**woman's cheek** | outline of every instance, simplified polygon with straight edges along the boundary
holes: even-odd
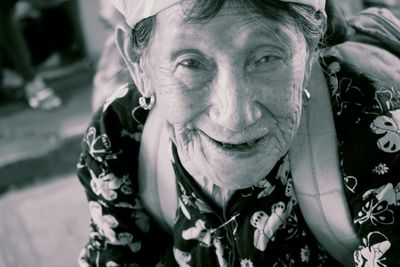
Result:
[[[305,76],[305,60],[300,60],[297,58],[291,59],[284,63],[276,65],[276,68],[272,68],[272,71],[263,73],[258,73],[252,77],[252,81],[255,81],[257,84],[256,88],[261,88],[263,89],[260,95],[269,101],[275,103],[274,109],[281,111],[289,109],[293,105],[297,105],[299,101],[299,94],[301,97]]]
[[[286,117],[288,113],[293,109],[293,107],[298,105],[297,89],[295,87],[291,79],[288,79],[288,72],[284,75],[285,79],[280,79],[279,75],[275,77],[277,79],[262,79],[257,81],[253,86],[257,92],[255,95],[256,102],[260,103],[269,113],[275,116],[280,117]]]
[[[176,83],[169,86],[164,86],[156,96],[157,98],[157,103],[160,107],[162,111],[165,115],[167,120],[172,124],[180,124],[189,123],[198,117],[202,115],[207,109],[207,90],[199,89],[193,90],[189,90],[184,84],[180,83]]]

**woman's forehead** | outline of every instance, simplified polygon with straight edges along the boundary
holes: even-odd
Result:
[[[178,4],[182,2],[191,3],[196,3],[202,7],[209,7],[219,9],[220,4],[223,4],[229,2],[238,2],[246,6],[248,3],[257,5],[267,5],[270,1],[260,2],[259,0],[237,1],[230,0],[214,1],[197,2],[196,0],[137,0],[134,1],[130,0],[111,0],[114,5],[125,17],[128,25],[133,28],[135,25],[137,23],[143,19],[153,16],[157,14],[161,11],[173,5]],[[282,2],[288,2],[300,4],[311,7],[316,11],[320,11],[325,9],[325,0],[279,0]],[[277,0],[272,0],[276,1],[280,2]]]
[[[280,39],[292,39],[294,33],[299,33],[295,29],[294,24],[286,23],[262,16],[258,13],[247,10],[244,11],[242,6],[230,4],[225,6],[212,18],[202,20],[192,19],[188,18],[188,14],[184,6],[180,5],[173,6],[161,12],[157,16],[157,27],[163,29],[166,35],[170,35],[172,37],[174,35],[189,36],[193,34],[212,32],[220,32],[222,34],[227,33],[229,29],[233,28],[237,30],[236,32],[244,31],[248,33],[254,32],[256,34],[261,34],[261,36],[273,37],[277,37]]]
[[[185,1],[183,1],[163,10],[157,14],[157,18],[158,17],[163,15],[169,19],[181,24],[191,23],[194,24],[196,23],[203,24],[213,20],[214,17],[224,18],[235,17],[242,17],[243,20],[253,21],[254,20],[260,20],[264,19],[272,21],[273,20],[261,15],[261,11],[250,5],[247,5],[239,2],[233,1],[228,1],[216,12],[202,9],[191,4]],[[282,16],[286,16],[283,13]],[[286,18],[290,18],[287,15]],[[203,12],[207,14],[206,16]]]

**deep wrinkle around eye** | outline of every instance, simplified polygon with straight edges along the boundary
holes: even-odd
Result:
[[[198,59],[194,59],[190,57],[183,56],[182,59],[178,59],[175,64],[174,77],[176,79],[181,83],[185,85],[185,90],[199,90],[207,86],[210,81],[214,75],[214,68],[206,63],[202,60]]]
[[[200,69],[205,68],[204,64],[197,59],[189,58],[188,59],[184,59],[179,61],[178,64],[178,66],[181,66],[195,71]]]
[[[269,50],[271,49],[266,50],[262,49],[258,52],[252,53],[246,63],[246,68],[248,72],[272,72],[277,71],[282,68],[286,65],[284,64],[287,59],[287,55],[280,51],[275,51],[275,49]]]
[[[169,60],[172,62],[175,62],[179,61],[180,58],[187,57],[205,57],[205,55],[199,49],[195,48],[184,48],[178,47],[171,51],[171,52],[169,56]]]
[[[170,59],[174,66],[174,71],[176,71],[179,67],[186,68],[193,71],[209,70],[213,68],[213,64],[212,60],[208,58],[201,50],[197,49],[190,48],[188,49],[180,49],[175,51],[171,53]]]

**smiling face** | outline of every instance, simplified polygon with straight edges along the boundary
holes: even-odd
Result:
[[[194,177],[205,177],[218,186],[228,189],[238,189],[252,186],[265,177],[275,164],[288,150],[299,123],[302,106],[302,93],[308,58],[305,38],[293,27],[281,24],[254,14],[248,16],[241,7],[225,6],[213,19],[202,23],[184,21],[185,14],[181,6],[177,5],[160,12],[157,16],[157,23],[143,67],[147,82],[143,82],[150,91],[154,90],[156,96],[157,108],[167,120],[171,137],[177,148],[180,160],[187,171]]]

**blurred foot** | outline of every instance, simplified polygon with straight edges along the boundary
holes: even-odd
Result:
[[[25,96],[27,100],[30,107],[34,109],[45,110],[52,110],[61,106],[62,102],[61,100],[54,92],[51,88],[47,87],[43,80],[39,77],[36,78],[29,82],[25,86]]]

